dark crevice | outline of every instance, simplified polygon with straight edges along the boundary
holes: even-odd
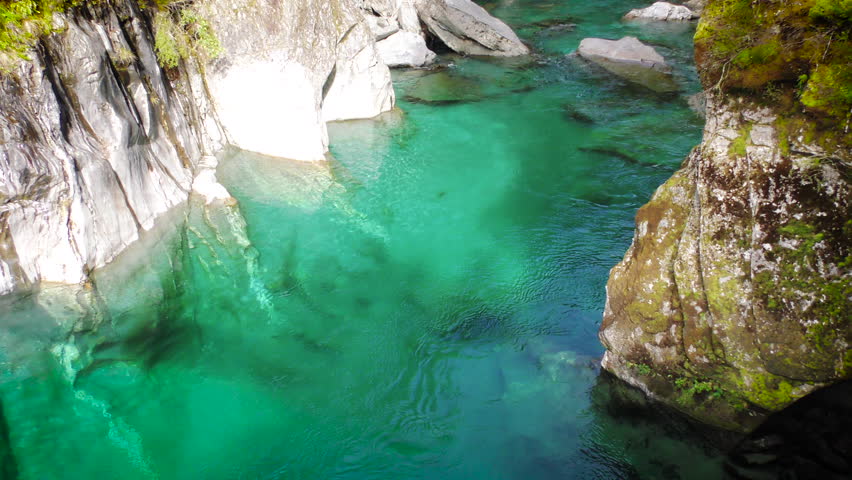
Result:
[[[19,477],[16,459],[12,451],[8,425],[5,416],[2,402],[0,402],[0,480],[15,480]]]

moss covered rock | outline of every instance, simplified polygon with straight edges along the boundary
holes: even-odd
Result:
[[[646,393],[705,422],[733,430],[750,431],[769,413],[780,409],[821,386],[852,377],[852,219],[851,206],[852,155],[846,121],[835,100],[826,100],[813,80],[820,68],[831,69],[852,57],[834,56],[846,38],[837,25],[847,25],[846,1],[830,2],[837,9],[817,10],[827,2],[787,2],[718,0],[709,2],[696,37],[696,53],[708,98],[708,115],[702,144],[693,151],[682,167],[638,213],[634,241],[622,262],[612,270],[600,338],[607,348],[602,366]],[[822,61],[791,50],[794,37],[798,45],[821,45]],[[838,79],[840,91],[850,88],[849,81]],[[831,108],[817,108],[817,99],[828,102]],[[804,70],[809,80],[798,80]]]

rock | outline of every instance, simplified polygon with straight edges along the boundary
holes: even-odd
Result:
[[[424,39],[420,34],[405,31],[401,31],[394,34],[382,41],[377,43],[379,54],[383,62],[390,67],[417,67],[427,65],[432,63],[436,57],[435,53],[428,49]]]
[[[424,76],[411,88],[405,98],[410,102],[438,105],[445,105],[482,100],[483,96],[480,85],[477,81],[442,71]]]
[[[597,38],[586,38],[581,41],[577,51],[580,56],[599,65],[607,70],[632,82],[641,85],[658,92],[676,91],[678,87],[671,75],[671,67],[667,65],[663,57],[659,54],[653,48],[642,43],[636,37],[624,37],[616,41]]]
[[[734,431],[751,432],[771,414],[808,400],[803,397],[852,379],[852,201],[852,138],[844,125],[851,105],[819,80],[805,90],[813,97],[797,96],[800,87],[775,81],[795,72],[846,71],[848,41],[838,47],[828,34],[844,22],[839,19],[814,19],[804,10],[779,2],[765,21],[750,23],[736,40],[747,46],[752,39],[776,34],[790,24],[807,26],[800,43],[784,43],[784,55],[759,64],[722,65],[719,61],[732,51],[725,30],[740,13],[737,5],[721,1],[713,4],[714,14],[704,16],[695,56],[706,97],[706,123],[702,143],[695,148],[680,168],[637,213],[634,239],[622,262],[611,270],[600,337],[607,350],[601,366],[649,395],[703,422]],[[768,459],[752,457],[745,462],[749,468]],[[787,97],[787,102],[769,100]]]
[[[399,25],[395,20],[384,17],[369,15],[365,15],[364,17],[368,25],[370,30],[373,34],[375,41],[380,41],[400,31]]]
[[[696,15],[700,16],[703,12],[703,11],[707,4],[708,0],[690,0],[683,2],[686,7],[693,11]]]
[[[393,107],[394,97],[389,71],[379,59],[372,36],[360,10],[350,0],[331,4],[317,0],[298,0],[281,9],[280,3],[272,0],[206,1],[199,7],[219,37],[224,53],[207,68],[207,83],[221,123],[227,132],[231,143],[243,149],[273,156],[302,160],[323,160],[329,147],[325,121],[372,117]]]
[[[451,49],[459,53],[474,55],[515,56],[528,54],[529,50],[506,24],[490,15],[487,11],[469,0],[416,0],[415,5],[420,19],[430,32]]]
[[[695,94],[694,94],[687,97],[687,102],[690,108],[697,114],[701,117],[706,117],[706,96],[704,92],[700,92]]]
[[[681,5],[676,5],[666,2],[656,2],[650,6],[643,9],[633,9],[624,16],[625,20],[639,19],[643,20],[666,21],[686,21],[698,18],[698,15],[685,6]]]
[[[224,186],[219,183],[216,177],[216,168],[218,165],[218,161],[215,156],[205,156],[200,160],[192,186],[192,192],[201,196],[208,205],[216,201],[220,201],[232,203],[236,202]]]
[[[274,156],[308,160],[324,160],[327,149],[326,121],[370,117],[393,108],[395,98],[388,68],[384,65],[356,0],[343,0],[332,5],[320,0],[294,0],[285,8],[273,0],[212,0],[193,3],[194,14],[207,21],[222,51],[218,56],[198,53],[167,68],[160,67],[153,43],[157,28],[168,34],[169,19],[153,9],[142,10],[135,0],[108,2],[89,2],[66,15],[56,14],[53,21],[63,28],[39,42],[40,48],[0,82],[0,294],[45,282],[82,283],[93,270],[106,265],[194,191],[210,201],[230,198],[216,181],[214,171],[200,162],[228,144]],[[414,8],[409,0],[391,0],[396,5],[406,5],[409,18]]]

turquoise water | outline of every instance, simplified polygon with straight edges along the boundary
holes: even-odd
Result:
[[[617,18],[643,2],[615,0],[585,4],[520,0],[488,7],[512,24],[538,53],[526,60],[488,60],[443,56],[444,70],[395,72],[400,109],[374,120],[340,123],[330,127],[333,159],[319,165],[285,161],[234,151],[224,152],[218,175],[239,202],[239,208],[205,209],[193,202],[97,277],[93,289],[46,286],[37,293],[0,298],[0,428],[0,460],[7,436],[18,478],[211,479],[460,479],[719,478],[719,460],[660,425],[612,407],[610,385],[600,379],[597,363],[602,351],[597,336],[608,270],[621,259],[632,237],[633,215],[699,140],[702,122],[686,105],[686,95],[699,90],[691,60],[691,26],[622,25]],[[584,36],[619,37],[628,33],[654,44],[674,64],[682,94],[660,96],[625,83],[569,55]]]

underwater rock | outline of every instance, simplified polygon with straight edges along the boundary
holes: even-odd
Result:
[[[665,60],[654,48],[644,44],[634,37],[625,37],[616,41],[597,38],[586,38],[581,41],[577,51],[580,56],[629,81],[646,87],[657,92],[669,92],[679,89],[672,77],[672,70]]]

